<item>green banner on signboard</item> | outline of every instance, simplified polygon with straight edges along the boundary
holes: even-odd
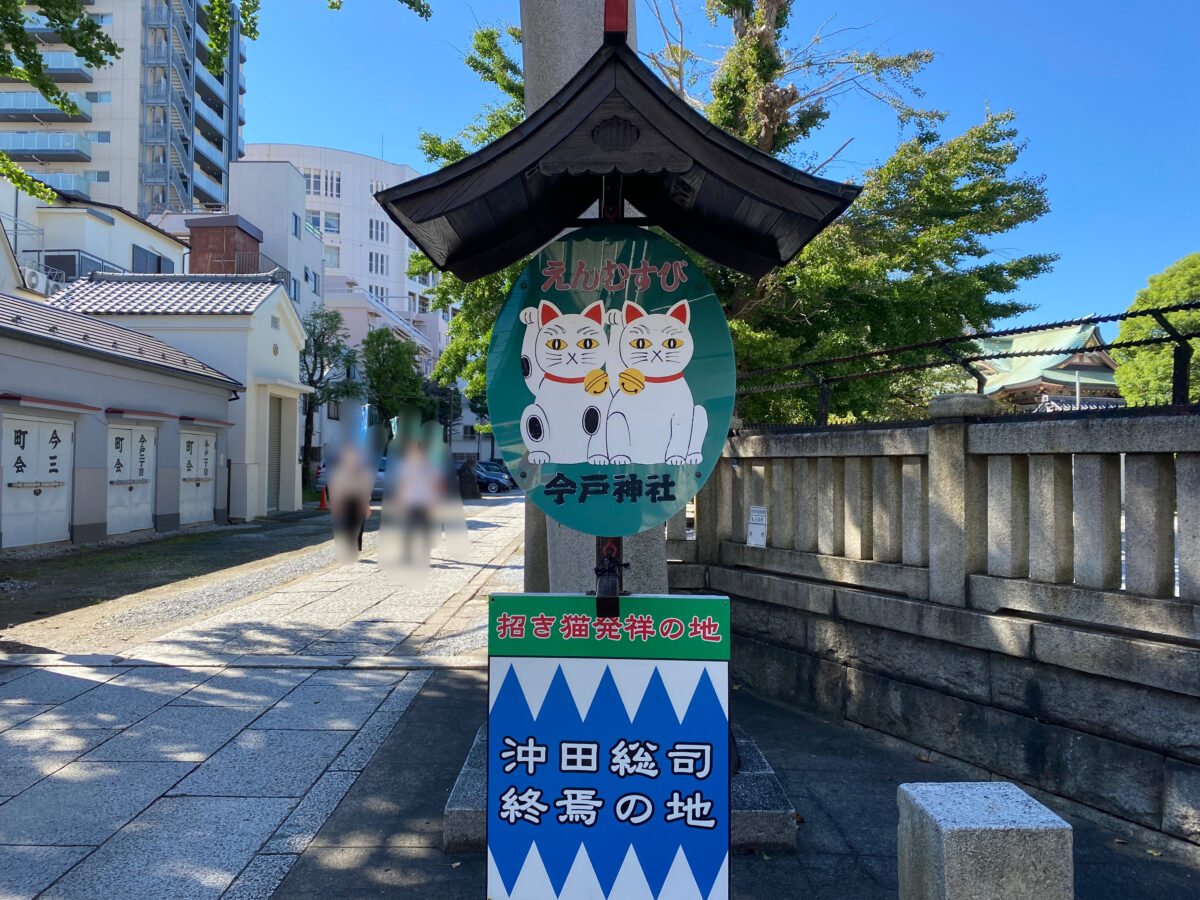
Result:
[[[718,461],[733,411],[735,377],[733,348],[721,305],[700,269],[674,243],[645,229],[615,225],[583,228],[545,247],[522,273],[498,315],[489,347],[487,380],[490,421],[506,465],[532,501],[554,519],[580,532],[607,536],[634,535],[666,521],[694,497]]]
[[[495,594],[490,596],[488,647],[489,656],[570,657],[650,659],[726,660],[730,659],[729,598],[722,596],[690,596],[640,595],[620,597],[620,618],[596,618],[596,597],[587,595],[527,594]]]

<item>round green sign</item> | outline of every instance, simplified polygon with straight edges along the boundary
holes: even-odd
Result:
[[[705,482],[720,456],[734,407],[735,377],[734,351],[721,305],[701,271],[670,241],[644,229],[619,225],[582,228],[545,247],[522,273],[499,313],[490,341],[487,375],[489,415],[504,461],[529,498],[555,520],[577,531],[602,536],[630,536],[661,524],[683,508]]]

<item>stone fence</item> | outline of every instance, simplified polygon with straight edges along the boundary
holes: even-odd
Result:
[[[730,438],[717,469],[696,499],[694,531],[679,516],[666,526],[672,591],[712,589],[733,596],[734,678],[760,693],[902,741],[920,753],[956,762],[975,777],[1011,779],[1075,812],[1113,823],[1111,817],[1200,845],[1200,416],[1168,411],[1044,419],[988,416],[989,402],[972,394],[935,400],[931,422],[900,426],[814,428],[800,433],[740,433]],[[749,507],[767,507],[766,546],[747,544]]]

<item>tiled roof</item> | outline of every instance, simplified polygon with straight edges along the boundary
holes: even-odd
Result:
[[[51,305],[76,312],[100,315],[194,315],[201,314],[224,315],[248,315],[253,313],[280,284],[272,274],[245,275],[129,274],[94,271],[87,279],[80,279],[48,298]]]
[[[44,344],[60,345],[96,356],[113,357],[132,362],[141,367],[167,371],[218,383],[230,389],[242,389],[242,385],[234,379],[156,338],[85,315],[41,303],[0,295],[0,336],[31,340]]]
[[[1098,326],[1088,324],[1049,328],[1008,337],[978,340],[983,353],[1049,351],[1045,354],[992,360],[986,363],[995,372],[987,377],[984,394],[992,394],[1002,389],[1037,383],[1041,381],[1074,386],[1077,371],[1082,386],[1115,389],[1115,378],[1112,369],[1102,367],[1107,357],[1102,351],[1088,351],[1089,345],[1104,342]],[[1078,352],[1095,357],[1096,368],[1086,368],[1066,365]]]

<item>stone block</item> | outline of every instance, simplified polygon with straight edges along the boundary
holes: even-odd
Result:
[[[156,761],[201,762],[215,752],[259,715],[259,710],[243,708],[164,706],[137,724],[125,730],[88,754],[86,760],[117,761]]]
[[[62,704],[130,670],[122,668],[93,668],[78,666],[58,666],[38,670],[0,686],[0,704]]]
[[[758,851],[768,853],[793,853],[796,846],[796,810],[774,772],[750,773],[739,771],[731,779],[731,816],[730,825],[732,849],[736,852]]]
[[[111,730],[91,729],[65,730],[46,730],[26,725],[7,729],[0,740],[0,794],[16,794],[35,784],[43,778],[75,760],[94,747],[108,740],[119,732]]]
[[[288,813],[291,801],[258,797],[250,798],[162,798],[41,896],[51,900],[71,900],[86,896],[117,896],[131,900],[206,900],[219,897]]]
[[[985,703],[988,699],[988,657],[983,651],[877,627],[850,622],[814,618],[808,625],[808,653],[855,669],[865,669]]]
[[[815,552],[817,548],[817,466],[815,458],[801,457],[792,460],[793,465],[792,482],[793,491],[792,496],[793,513],[795,524],[794,549],[806,552]]]
[[[844,469],[844,460],[836,457],[822,457],[817,460],[816,506],[817,510],[817,551],[824,555],[841,556],[844,548]]]
[[[843,529],[844,555],[850,559],[869,560],[873,558],[873,475],[871,457],[856,457],[844,460],[844,524]]]
[[[1068,454],[1038,454],[1029,456],[1029,577],[1036,581],[1054,583],[1072,583],[1074,554],[1072,458]]]
[[[971,417],[993,415],[996,411],[996,404],[992,399],[977,393],[951,393],[936,397],[929,403],[929,418],[934,419]]]
[[[943,784],[905,784],[898,789],[900,816],[898,830],[899,900],[1071,900],[1074,896],[1071,826],[1012,784],[1002,782],[966,783]]]
[[[0,846],[0,896],[16,898],[34,897],[94,849],[88,846],[72,847],[38,846]]]
[[[743,543],[723,542],[720,549],[720,562],[722,566],[735,567],[741,566],[762,571],[825,582],[832,582],[861,587],[878,589],[924,599],[929,596],[929,572],[924,568],[808,553],[799,551],[749,546]]]
[[[996,455],[987,458],[988,483],[988,573],[1007,578],[1025,578],[1029,572],[1029,507],[1028,458],[1022,455]]]
[[[767,524],[768,530],[767,541],[769,546],[787,549],[793,549],[796,533],[796,508],[793,502],[793,459],[773,459],[768,462],[766,503],[768,512]]]
[[[1033,657],[1042,662],[1189,695],[1200,697],[1200,649],[1061,626],[1040,623],[1033,625]]]
[[[838,616],[848,620],[904,632],[953,644],[1020,656],[1028,656],[1030,648],[1030,625],[1028,621],[1000,615],[990,615],[913,600],[849,589],[837,588],[835,595]]]
[[[1175,836],[1194,843],[1200,843],[1200,766],[1190,764],[1176,760],[1167,759],[1165,769],[1162,830]]]
[[[1119,681],[1030,660],[996,656],[991,659],[991,702],[1000,708],[1051,723],[1132,744],[1200,763],[1200,699],[1124,681]]]
[[[254,729],[285,729],[354,731],[361,728],[389,691],[386,685],[364,685],[356,688],[336,685],[306,684],[295,689],[253,723]]]
[[[835,719],[842,717],[847,670],[840,665],[745,636],[739,636],[734,639],[731,667],[732,678],[737,683],[744,683],[756,693],[781,703],[815,711]]]
[[[710,569],[710,584],[713,590],[738,596],[754,598],[780,607],[828,615],[833,611],[834,592],[831,586],[771,575],[767,575],[743,570],[719,567]]]
[[[1159,597],[1174,596],[1174,573],[1175,478],[1174,461],[1169,455],[1130,453],[1125,458],[1126,589],[1133,593]]]
[[[902,557],[902,463],[899,457],[876,457],[871,460],[872,470],[872,492],[873,500],[872,513],[873,559],[884,562],[900,562]]]
[[[1121,587],[1121,489],[1120,456],[1104,454],[1079,454],[1074,457],[1074,515],[1075,547],[1074,570],[1076,583],[1086,587],[1117,590]]]
[[[486,848],[486,783],[487,779],[486,764],[487,727],[486,722],[478,731],[463,767],[452,789],[444,810],[443,849],[448,853],[479,850]]]
[[[731,603],[731,626],[735,634],[745,634],[789,645],[798,650],[803,650],[806,645],[806,618],[771,604],[740,598]]]
[[[1179,595],[1181,599],[1193,602],[1200,601],[1200,453],[1180,453],[1176,457],[1177,550],[1179,563]]]
[[[183,795],[250,797],[302,797],[350,739],[348,731],[246,730],[225,746],[180,783],[173,793]]]

